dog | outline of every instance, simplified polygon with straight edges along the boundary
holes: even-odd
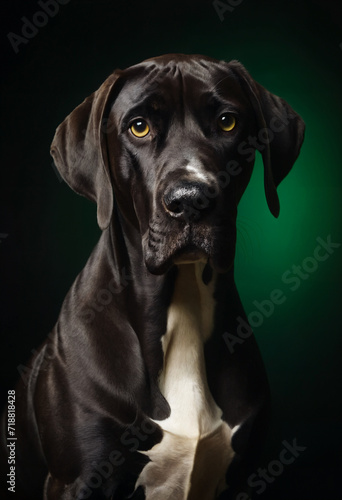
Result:
[[[249,325],[234,282],[237,207],[251,176],[256,150],[263,154],[265,194],[268,206],[275,218],[280,213],[276,188],[294,165],[304,138],[304,121],[286,102],[259,85],[238,61],[225,62],[198,55],[171,54],[153,58],[123,70],[117,70],[58,126],[50,151],[61,176],[74,191],[97,203],[97,220],[102,232],[99,242],[65,298],[56,326],[30,363],[29,376],[21,379],[16,390],[16,498],[53,500],[90,499],[204,500],[231,499],[248,490],[247,480],[257,460],[265,437],[270,403],[270,391],[262,359]],[[240,331],[245,333],[231,353],[225,341],[225,334]]]

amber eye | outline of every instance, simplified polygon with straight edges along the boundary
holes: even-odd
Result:
[[[138,119],[137,119],[130,125],[130,129],[133,135],[139,138],[143,138],[144,137],[148,134],[150,130],[149,126],[145,120],[140,118]]]
[[[236,123],[236,119],[234,115],[230,113],[224,113],[219,117],[218,122],[218,123],[220,127],[223,131],[228,132],[235,128]]]

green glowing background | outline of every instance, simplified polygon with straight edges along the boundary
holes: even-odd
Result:
[[[227,60],[239,58],[255,79],[272,92],[285,98],[306,122],[306,137],[300,156],[293,169],[278,189],[281,207],[280,219],[274,219],[268,210],[263,189],[263,169],[261,158],[257,159],[251,182],[240,204],[236,266],[236,279],[247,314],[257,310],[254,301],[266,301],[274,289],[282,289],[285,299],[255,330],[272,386],[274,406],[272,425],[263,460],[265,466],[280,454],[283,439],[296,441],[307,449],[256,498],[275,500],[333,500],[341,498],[339,480],[341,465],[341,309],[342,245],[324,261],[293,291],[282,279],[283,274],[313,255],[319,238],[342,244],[341,202],[342,171],[341,98],[342,48],[341,12],[337,2],[313,0],[262,1],[243,0],[220,19],[211,1],[92,1],[71,0],[26,44],[19,45],[19,53],[15,54],[6,36],[8,32],[22,33],[22,15],[30,19],[38,9],[36,1],[7,2],[7,16],[2,19],[3,60],[2,107],[5,122],[2,173],[5,177],[1,202],[4,213],[0,227],[1,239],[0,256],[4,334],[1,359],[3,396],[17,378],[16,365],[25,362],[31,350],[38,345],[55,322],[61,302],[74,278],[83,266],[99,235],[95,206],[73,193],[56,175],[51,165],[49,147],[55,128],[74,107],[99,86],[114,68],[128,66],[148,57],[169,52],[200,53]]]

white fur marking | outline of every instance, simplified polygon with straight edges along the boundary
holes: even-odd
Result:
[[[215,303],[213,298],[214,280],[207,286],[203,284],[201,277],[205,264],[199,262],[180,266],[172,300],[168,313],[167,331],[162,340],[164,355],[164,366],[160,379],[160,388],[171,408],[171,417],[157,423],[162,427],[164,434],[162,441],[145,453],[151,460],[142,471],[136,485],[144,487],[147,500],[172,500],[212,500],[226,488],[225,473],[234,455],[231,445],[231,429],[221,418],[222,412],[213,399],[207,383],[203,344],[210,336],[213,326],[213,316]]]
[[[208,181],[208,176],[203,172],[205,172],[202,165],[201,164],[198,160],[192,159],[191,161],[186,167],[187,172],[190,174],[192,178],[196,178],[199,180],[206,182]]]

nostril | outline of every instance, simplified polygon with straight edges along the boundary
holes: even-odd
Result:
[[[182,199],[180,198],[175,197],[175,193],[170,192],[168,195],[164,196],[164,203],[166,207],[169,212],[173,212],[174,214],[178,214],[182,212],[183,208]]]
[[[173,217],[177,218],[182,217],[183,219],[188,218],[192,220],[198,220],[204,212],[206,212],[214,206],[215,202],[212,194],[215,190],[210,191],[210,187],[203,183],[184,183],[183,183],[168,189],[163,198],[163,203],[168,213]]]
[[[180,214],[183,210],[182,198],[179,194],[177,190],[169,190],[164,196],[163,200],[165,208],[170,212],[174,214]]]
[[[183,206],[181,200],[174,199],[174,200],[167,202],[166,202],[164,198],[165,204],[166,206],[169,211],[175,214],[179,214],[182,213],[183,209]]]

